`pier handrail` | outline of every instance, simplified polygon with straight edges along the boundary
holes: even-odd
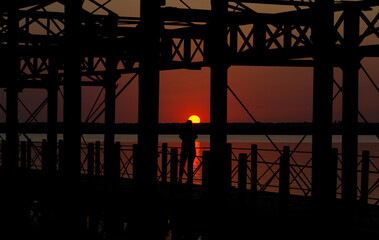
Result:
[[[248,190],[275,192],[279,192],[280,170],[280,164],[281,154],[276,149],[260,148],[256,147],[255,159],[257,165],[256,169],[253,168],[252,153],[252,147],[248,148],[237,147],[232,149],[230,162],[231,162],[230,183],[232,187],[237,188],[239,171],[244,171],[240,169],[239,158],[240,153],[247,155],[247,175],[246,184]],[[312,160],[311,151],[298,150],[295,148],[289,152],[289,187],[291,194],[296,195],[307,196],[311,196],[311,178]],[[357,187],[358,198],[366,199],[370,204],[379,205],[379,156],[371,156],[364,153],[358,155],[358,169],[357,174],[359,179],[357,183],[363,183],[368,186],[361,185]],[[39,171],[43,169],[44,159],[44,141],[34,142],[30,141],[20,142],[20,156],[19,167],[35,171]],[[91,153],[91,163],[89,160],[89,151],[88,144],[82,144],[82,153],[81,174],[86,175],[92,173],[96,176],[104,176],[104,147],[100,142],[96,142]],[[170,182],[172,178],[171,163],[171,148],[177,148],[180,155],[180,146],[170,146],[166,144],[165,146],[159,146],[158,152],[157,173],[157,182]],[[120,151],[120,179],[133,179],[133,166],[135,159],[134,146],[129,144],[121,144]],[[192,176],[190,176],[185,167],[183,178],[184,183],[191,177],[193,184],[201,185],[202,181],[202,173],[203,159],[201,153],[195,157]],[[341,198],[341,186],[342,182],[341,175],[342,171],[341,166],[341,154],[338,154],[336,161],[336,196]],[[62,149],[59,144],[57,147],[57,171],[60,171],[62,155]],[[6,142],[3,140],[0,144],[0,164],[4,156]],[[196,150],[206,151],[210,149],[205,147],[201,147]],[[88,171],[88,166],[94,167],[91,171]],[[162,164],[166,164],[163,168]]]

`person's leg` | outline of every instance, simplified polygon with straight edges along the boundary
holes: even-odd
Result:
[[[195,154],[190,154],[188,157],[188,170],[187,174],[189,179],[191,175],[192,179],[193,182],[193,171],[194,171],[193,167],[193,163],[195,158]],[[192,167],[191,168],[189,167],[190,163]]]
[[[179,183],[183,182],[182,181],[182,178],[184,171],[185,164],[187,159],[187,155],[185,151],[182,151],[180,157],[179,172]]]

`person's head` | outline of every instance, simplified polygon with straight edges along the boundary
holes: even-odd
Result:
[[[188,127],[192,128],[192,121],[191,120],[187,120],[186,125],[186,127]]]

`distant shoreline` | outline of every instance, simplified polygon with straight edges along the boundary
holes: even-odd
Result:
[[[227,123],[227,134],[232,135],[260,135],[264,134],[285,135],[312,135],[312,123],[304,122],[293,122],[289,123]],[[46,123],[28,123],[28,124],[19,124],[20,132],[27,133],[47,133],[47,127]],[[181,123],[160,123],[158,129],[158,134],[178,134],[181,128],[185,124]],[[138,134],[138,123],[117,123],[115,129],[115,134]],[[364,123],[359,123],[358,132],[359,135],[379,135],[379,123],[371,123],[368,125]],[[82,124],[82,134],[104,134],[104,124],[98,123],[93,124]],[[210,134],[210,123],[207,123],[194,124],[198,134]],[[333,123],[333,135],[342,135],[342,122]],[[63,133],[63,123],[59,123],[57,126],[57,133]],[[0,133],[5,133],[5,123],[0,123]]]

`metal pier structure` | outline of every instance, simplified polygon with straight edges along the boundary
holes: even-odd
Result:
[[[169,231],[173,239],[218,239],[222,238],[243,239],[268,236],[274,231],[276,237],[301,236],[321,236],[326,229],[335,237],[361,236],[371,239],[378,236],[376,204],[359,204],[357,199],[370,190],[359,186],[358,176],[374,165],[365,151],[362,171],[358,168],[358,122],[359,116],[368,123],[358,109],[358,87],[359,73],[362,59],[379,57],[379,3],[373,0],[351,1],[316,0],[210,0],[210,10],[166,7],[166,1],[140,0],[140,17],[120,16],[106,7],[110,1],[84,0],[10,0],[0,2],[0,84],[1,92],[0,112],[4,117],[6,126],[1,145],[0,196],[0,234],[11,239],[34,237],[52,239],[82,238],[89,239],[164,239]],[[262,190],[245,197],[247,155],[239,155],[238,191],[231,187],[231,152],[227,140],[227,94],[229,90],[237,98],[226,82],[229,66],[264,66],[313,67],[313,116],[310,193],[300,198],[291,195],[291,199],[302,203],[301,207],[288,209],[289,183],[292,177],[287,170],[280,171],[278,190],[283,194],[272,194]],[[167,176],[158,172],[159,74],[161,70],[210,68],[210,150],[203,153],[202,170],[202,186],[190,187],[172,182],[167,185],[161,183]],[[138,77],[138,144],[133,147],[132,181],[121,179],[120,144],[115,142],[116,100],[129,83]],[[83,95],[90,87],[101,88],[103,101],[100,107],[90,109],[91,115],[85,122],[94,122],[103,116],[104,122],[102,150],[103,175],[92,178],[83,177],[82,105]],[[34,111],[28,110],[29,116],[25,122],[32,122],[46,105],[46,139],[41,146],[42,169],[28,169],[28,155],[33,147],[33,142],[22,142],[19,137],[30,138],[19,128],[20,108],[27,108],[19,97],[32,89],[40,91],[46,98]],[[341,195],[336,199],[337,160],[338,153],[332,148],[333,100],[336,86],[343,97]],[[291,10],[271,14],[257,12],[254,7],[261,4],[273,7],[290,6]],[[280,154],[281,169],[289,169],[291,154],[288,148],[276,149]],[[334,81],[333,71],[336,67],[343,70],[343,86]],[[58,142],[58,115],[63,116],[63,142]],[[94,164],[92,159],[96,146],[89,144],[86,150],[88,163]],[[267,202],[281,200],[278,207],[268,207]],[[87,167],[88,175],[94,175],[95,165]],[[124,76],[131,81],[120,83],[120,76]],[[300,229],[296,234],[291,230],[293,224]],[[249,179],[256,179],[253,174],[249,173]],[[171,157],[178,153],[174,148]]]

